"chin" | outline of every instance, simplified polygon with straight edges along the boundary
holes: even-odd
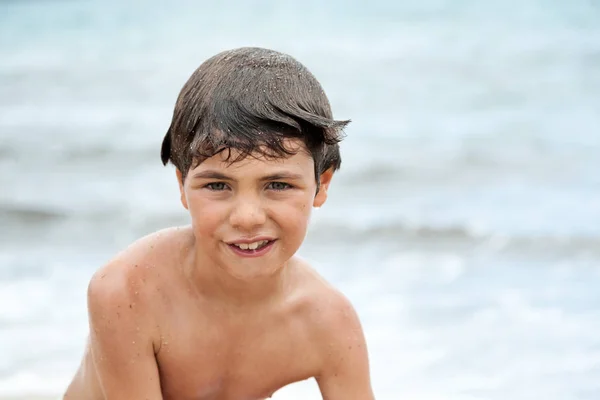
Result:
[[[253,259],[255,260],[229,261],[227,264],[227,273],[237,279],[249,281],[260,279],[267,279],[278,274],[285,267],[286,261],[267,260]]]

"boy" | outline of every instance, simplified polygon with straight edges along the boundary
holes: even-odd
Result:
[[[340,167],[339,140],[346,121],[333,121],[328,99],[312,73],[290,56],[266,49],[242,48],[220,53],[204,62],[186,82],[177,100],[171,125],[164,139],[161,154],[164,165],[170,161],[176,168],[182,203],[191,216],[191,226],[164,230],[140,239],[94,274],[88,288],[90,335],[84,359],[64,398],[78,400],[190,399],[199,400],[254,400],[268,398],[277,390],[290,383],[314,377],[325,400],[373,400],[367,351],[359,320],[349,301],[321,278],[308,264],[294,256],[304,239],[312,207],[319,207],[324,204],[334,171]]]

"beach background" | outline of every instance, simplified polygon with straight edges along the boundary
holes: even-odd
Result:
[[[145,233],[188,221],[179,203],[174,169],[162,167],[158,152],[180,88],[201,61],[222,50],[240,46],[266,46],[294,55],[318,77],[330,98],[336,117],[353,119],[342,147],[343,163],[325,207],[316,211],[302,255],[353,301],[363,322],[370,351],[373,386],[378,400],[531,400],[596,400],[600,398],[600,5],[594,1],[489,0],[257,1],[234,1],[0,0],[0,399],[52,398],[61,394],[78,366],[87,333],[85,291],[90,275],[120,249]],[[273,395],[275,399],[320,399],[314,381],[295,384]]]

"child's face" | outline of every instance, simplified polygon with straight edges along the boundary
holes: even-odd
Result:
[[[277,272],[291,258],[301,245],[305,236],[312,207],[320,207],[326,200],[328,186],[333,173],[329,171],[321,175],[321,187],[317,196],[313,159],[304,151],[299,151],[294,155],[287,158],[270,160],[263,158],[248,157],[232,164],[226,163],[227,150],[206,160],[189,172],[183,184],[178,172],[183,206],[189,210],[198,248],[213,264],[225,269],[227,273],[240,279],[249,279],[267,276]],[[296,141],[288,140],[287,145],[298,150],[303,145]],[[232,149],[232,157],[237,156]]]

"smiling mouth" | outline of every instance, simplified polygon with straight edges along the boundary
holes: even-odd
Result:
[[[228,246],[238,254],[245,255],[255,255],[257,256],[267,252],[272,246],[275,240],[261,240],[256,242],[248,243],[228,243]]]
[[[231,245],[239,248],[242,250],[249,250],[253,251],[254,250],[258,250],[264,247],[269,244],[270,240],[261,240],[259,241],[250,243],[246,243],[232,244]]]

